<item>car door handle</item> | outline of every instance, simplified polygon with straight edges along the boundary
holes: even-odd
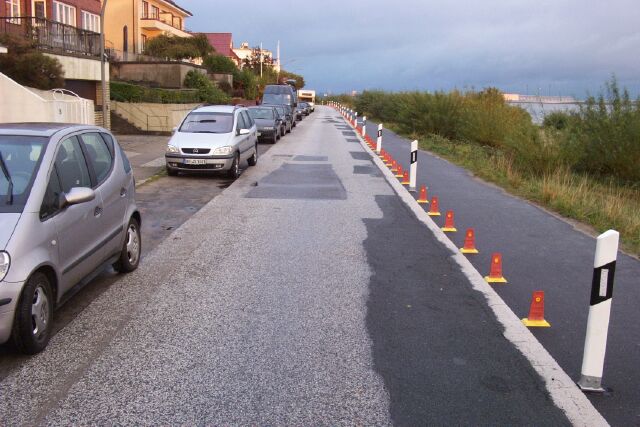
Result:
[[[120,191],[120,195],[121,197],[125,197],[127,195],[127,191],[126,188],[122,187]]]
[[[94,215],[95,217],[99,217],[102,213],[103,211],[102,207],[98,206],[96,206],[96,208],[94,210]]]

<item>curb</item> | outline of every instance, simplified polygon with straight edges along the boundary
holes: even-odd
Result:
[[[555,405],[563,411],[571,423],[575,426],[609,426],[608,422],[604,418],[595,408],[576,384],[527,328],[491,286],[485,281],[483,277],[438,226],[409,192],[389,170],[375,153],[369,148],[360,134],[356,131],[357,136],[363,149],[372,156],[374,162],[381,171],[387,181],[406,206],[413,212],[418,220],[427,226],[437,240],[452,252],[451,258],[460,266],[462,272],[469,280],[473,288],[483,294],[499,323],[503,325],[504,329],[503,335],[508,340],[521,352],[544,381],[547,390]],[[352,128],[352,124],[345,120]]]

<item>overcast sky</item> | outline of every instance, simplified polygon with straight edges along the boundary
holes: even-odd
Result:
[[[315,0],[251,0],[239,1],[175,0],[195,16],[187,20],[187,27],[192,31],[215,32],[232,32],[235,45],[245,41],[274,50],[279,39],[284,68],[304,75],[308,88],[337,93],[374,88],[390,90],[428,90],[495,86],[508,92],[575,95],[581,98],[587,93],[597,93],[612,74],[636,96],[640,93],[640,0],[397,0],[393,1]]]

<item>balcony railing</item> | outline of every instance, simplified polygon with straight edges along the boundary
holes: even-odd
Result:
[[[28,39],[33,41],[38,49],[52,51],[50,52],[68,53],[98,57],[100,57],[100,35],[101,34],[41,18],[29,17],[0,17],[0,34],[7,34]]]

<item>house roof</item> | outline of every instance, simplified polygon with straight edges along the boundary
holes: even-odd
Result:
[[[239,59],[233,50],[232,41],[232,33],[203,33],[207,38],[210,45],[214,48],[217,53],[234,59]]]
[[[194,15],[189,11],[185,9],[178,5],[175,1],[171,0],[161,0],[164,2],[171,5],[176,8],[183,12],[187,15],[191,17]]]

